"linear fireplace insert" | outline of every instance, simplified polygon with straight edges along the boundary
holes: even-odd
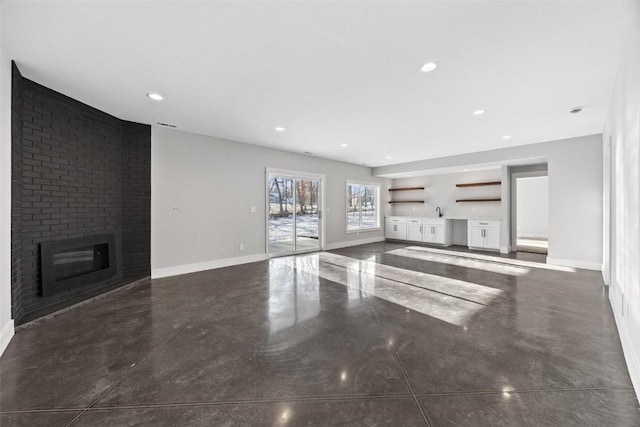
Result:
[[[115,276],[117,271],[115,239],[113,234],[109,234],[45,242],[40,243],[42,283],[42,296],[49,296],[70,289],[107,280]]]

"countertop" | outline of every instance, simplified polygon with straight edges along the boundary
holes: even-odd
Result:
[[[395,217],[408,218],[438,219],[459,220],[474,220],[497,221],[501,221],[501,218],[473,217],[451,216],[436,217],[436,216],[431,217],[429,216],[418,216],[396,215],[385,216],[385,218]]]

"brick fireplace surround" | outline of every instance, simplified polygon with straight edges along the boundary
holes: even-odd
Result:
[[[121,120],[23,77],[14,62],[12,77],[12,314],[18,325],[38,318],[104,292],[150,275],[150,214],[151,126]],[[40,243],[111,233],[115,236],[117,270],[114,277],[63,291],[50,296],[43,296],[40,272]]]

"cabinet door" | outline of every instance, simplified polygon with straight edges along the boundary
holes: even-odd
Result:
[[[433,227],[432,242],[434,243],[441,244],[445,244],[445,229],[444,225],[434,225]]]
[[[478,227],[469,227],[468,240],[468,246],[481,248],[485,246],[483,229]]]
[[[385,225],[385,237],[391,239],[406,240],[406,224],[397,223],[391,222],[387,222]]]
[[[397,224],[396,226],[397,228],[395,232],[394,231],[395,237],[393,238],[400,240],[406,240],[407,238],[407,228],[406,224]]]
[[[393,239],[394,237],[394,231],[397,226],[397,225],[390,221],[386,221],[385,224],[385,237],[388,238]]]
[[[423,237],[422,241],[426,243],[433,243],[434,239],[433,226],[434,225],[426,224],[424,225],[423,226]]]
[[[493,249],[500,249],[500,228],[485,228],[485,247]]]
[[[412,241],[418,241],[418,242],[422,241],[422,235],[423,237],[422,229],[422,225],[408,224],[407,227],[407,240]]]

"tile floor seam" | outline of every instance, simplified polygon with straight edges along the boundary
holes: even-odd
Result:
[[[424,422],[427,427],[431,427],[432,425],[426,412],[419,401],[407,375],[398,357],[387,333],[381,321],[375,308],[371,302],[369,302],[372,311],[381,330],[387,344],[390,352],[397,366],[400,371],[411,394],[421,416]]]
[[[105,406],[97,406],[78,408],[61,408],[0,411],[0,415],[24,414],[37,413],[61,413],[88,412],[106,410],[173,407],[190,407],[228,405],[268,403],[297,402],[312,402],[354,400],[392,400],[412,398],[412,394],[387,394],[385,395],[354,395],[346,396],[342,395],[326,396],[291,397],[255,399],[239,399],[212,401],[190,402],[173,402],[125,405]]]
[[[95,406],[85,409],[85,412],[90,412],[108,410],[140,409],[147,408],[151,409],[155,408],[176,407],[203,407],[212,406],[235,405],[252,404],[275,403],[308,402],[326,402],[347,401],[370,400],[392,400],[411,399],[414,397],[410,394],[403,394],[395,395],[392,394],[388,395],[375,395],[345,396],[325,396],[261,399],[208,401],[198,402],[181,402],[159,403],[142,404],[109,406]]]
[[[497,390],[475,391],[463,392],[465,391],[455,392],[445,392],[423,393],[416,394],[417,397],[450,396],[463,396],[486,395],[502,395],[503,393],[516,394],[552,393],[555,392],[573,392],[596,391],[621,390],[629,390],[634,391],[633,387],[622,386],[618,387],[613,386],[611,387],[582,387],[570,388],[548,389],[528,389],[503,391]]]
[[[102,398],[126,379],[137,369],[139,365],[143,363],[151,357],[165,344],[190,324],[193,320],[187,321],[175,331],[167,338],[153,347],[149,354],[134,364],[134,366],[119,379],[101,393],[88,404],[81,413],[64,426],[66,427],[70,427],[85,413]]]
[[[64,408],[42,409],[32,409],[18,410],[0,411],[0,415],[24,414],[25,413],[38,413],[61,412],[80,412],[85,410],[87,408],[82,407],[78,408]]]

